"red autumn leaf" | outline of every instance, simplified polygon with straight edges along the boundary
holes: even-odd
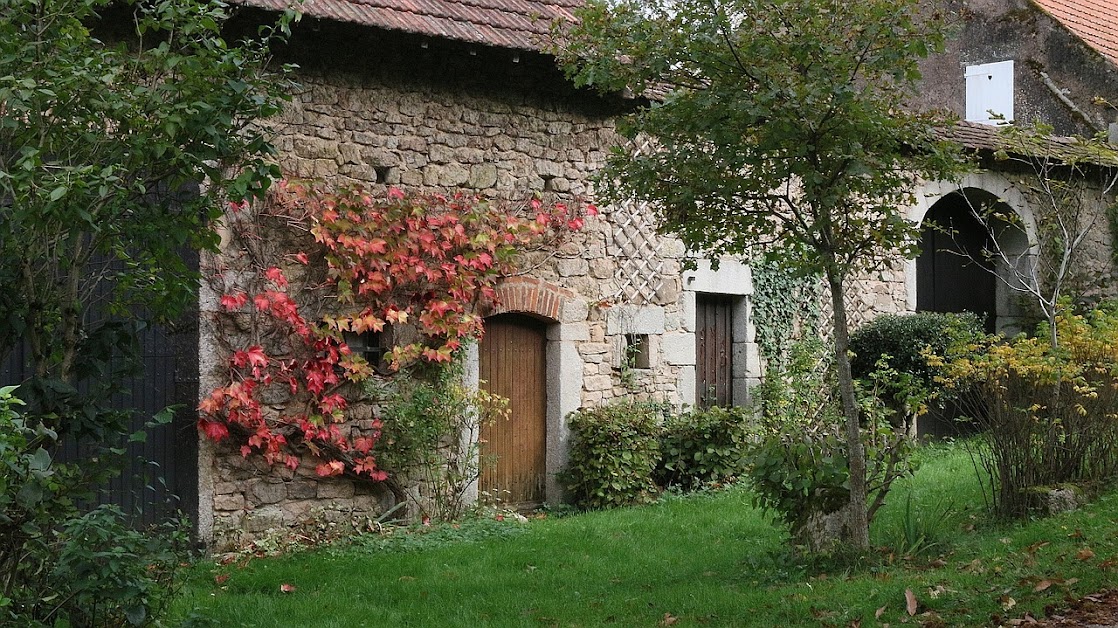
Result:
[[[284,288],[288,286],[288,281],[282,270],[274,266],[269,268],[264,272],[267,279],[280,288]]]
[[[222,307],[229,311],[236,310],[240,308],[247,302],[248,298],[247,294],[240,292],[223,295],[220,300]]]
[[[304,252],[297,252],[294,257],[297,261],[304,265],[308,265],[309,261],[308,255]]]
[[[223,584],[229,580],[231,574],[217,574],[214,578],[215,583],[219,585]]]
[[[214,441],[220,441],[229,436],[228,428],[223,423],[201,419],[198,424],[200,429],[206,437]]]
[[[335,460],[316,465],[316,474],[321,477],[329,477],[339,475],[344,472],[344,464],[340,461]]]

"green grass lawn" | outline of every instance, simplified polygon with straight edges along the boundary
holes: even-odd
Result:
[[[1118,577],[1118,495],[1109,494],[1079,512],[1021,524],[999,525],[987,520],[971,459],[958,448],[928,452],[916,476],[900,482],[873,527],[874,544],[902,550],[883,550],[860,563],[804,564],[785,549],[786,534],[751,505],[751,494],[743,488],[665,499],[655,505],[525,522],[483,520],[383,538],[367,537],[352,543],[275,558],[250,560],[246,566],[197,564],[174,611],[179,620],[191,613],[223,626],[787,626],[904,624],[966,626],[995,625],[1003,618],[1043,615],[1043,608],[1107,587]],[[911,618],[906,608],[906,589],[919,605]],[[906,549],[922,553],[903,557]],[[296,588],[282,593],[284,583]]]

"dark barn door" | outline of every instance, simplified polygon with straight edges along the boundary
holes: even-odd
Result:
[[[696,330],[697,360],[696,365],[697,405],[703,408],[732,405],[732,297],[719,295],[699,294],[696,298]]]
[[[492,498],[516,505],[540,504],[545,500],[546,460],[546,349],[545,324],[528,316],[516,314],[502,314],[485,320],[485,332],[479,348],[480,377],[486,390],[509,400],[509,417],[482,426],[480,436],[483,467],[478,487]]]
[[[130,432],[142,431],[153,416],[167,408],[175,407],[172,423],[146,429],[145,441],[125,443],[126,455],[122,474],[99,489],[95,504],[119,505],[135,526],[141,527],[175,518],[180,511],[193,519],[197,517],[198,446],[195,409],[198,397],[198,335],[197,312],[184,313],[181,324],[173,330],[160,326],[149,326],[140,332],[138,340],[143,369],[142,373],[123,382],[122,387],[130,393],[114,395],[107,405],[112,408],[131,411]],[[0,385],[19,385],[33,374],[26,347],[16,347],[0,364]],[[56,460],[63,462],[76,462],[87,456],[89,447],[64,436],[56,454]],[[79,382],[78,391],[85,393],[89,388]],[[110,287],[99,285],[98,290],[104,294]]]
[[[983,255],[992,245],[988,231],[973,217],[963,198],[953,195],[940,200],[928,213],[922,235],[921,253],[917,260],[917,311],[944,312],[974,312],[983,320],[988,331],[993,332],[996,319],[996,278]]]
[[[917,311],[940,312],[971,312],[977,314],[988,332],[996,331],[996,278],[984,253],[991,249],[993,243],[987,231],[974,217],[965,199],[957,195],[952,195],[939,200],[926,215],[922,234],[921,253],[917,260]],[[931,407],[929,412],[918,419],[917,430],[919,436],[937,438],[958,436],[972,431],[968,425],[957,420],[962,411],[955,403],[948,403],[945,408]]]

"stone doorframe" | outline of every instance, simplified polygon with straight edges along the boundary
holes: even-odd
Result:
[[[532,277],[511,277],[503,280],[497,287],[498,303],[481,308],[479,314],[486,317],[507,313],[527,314],[546,322],[546,424],[546,473],[545,498],[548,503],[560,503],[563,498],[563,490],[555,475],[567,465],[570,431],[566,423],[566,415],[582,407],[583,362],[578,350],[578,343],[588,341],[590,337],[588,321],[589,303],[575,292]],[[478,388],[480,365],[477,343],[473,343],[466,348],[464,383],[468,388]],[[476,446],[477,429],[463,434],[463,447]],[[467,491],[467,500],[474,503],[478,497],[478,488],[476,480]]]
[[[732,401],[735,406],[744,406],[751,402],[751,390],[759,384],[763,375],[759,349],[756,343],[756,331],[752,317],[751,297],[753,293],[751,268],[741,260],[723,259],[715,271],[708,260],[700,260],[696,269],[684,273],[681,300],[683,335],[677,337],[679,341],[670,343],[675,348],[668,361],[680,365],[679,397],[682,404],[697,405],[696,342],[696,296],[700,293],[737,297],[734,302],[732,330]]]
[[[1024,237],[1017,241],[998,243],[1006,250],[1018,256],[1035,256],[1039,250],[1035,215],[1024,195],[1010,179],[996,172],[970,173],[957,181],[937,181],[925,182],[918,186],[915,193],[916,202],[906,210],[907,218],[919,226],[933,206],[947,195],[958,193],[977,193],[990,196],[1006,206],[1017,215],[1024,230]],[[1020,331],[1018,321],[1019,307],[1014,298],[1015,294],[1000,277],[995,283],[996,331],[1012,334]],[[916,311],[917,295],[916,259],[905,260],[906,311],[912,312]]]

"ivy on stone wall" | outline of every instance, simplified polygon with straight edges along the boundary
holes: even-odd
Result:
[[[818,276],[801,276],[770,261],[762,261],[751,264],[753,281],[752,316],[756,332],[756,341],[767,368],[781,367],[795,338],[817,333],[822,315],[822,301],[824,294],[824,287]]]

